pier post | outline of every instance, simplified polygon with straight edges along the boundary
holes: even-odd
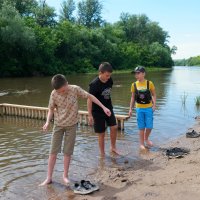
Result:
[[[3,104],[0,104],[0,116],[3,116]]]

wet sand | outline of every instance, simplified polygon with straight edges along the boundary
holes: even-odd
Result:
[[[150,151],[141,153],[139,159],[133,161],[124,159],[123,164],[112,168],[108,167],[108,166],[98,170],[96,174],[89,178],[99,183],[101,190],[90,195],[80,196],[82,195],[75,196],[75,199],[80,200],[152,200],[200,200],[200,138],[186,138],[185,135],[161,147],[163,148],[176,147],[182,147],[190,149],[190,153],[182,158],[178,158],[168,159],[161,150],[153,152]],[[200,133],[200,117],[196,117],[196,124],[188,130],[193,130],[193,129]]]

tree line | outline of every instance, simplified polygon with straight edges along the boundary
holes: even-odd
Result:
[[[170,67],[174,64],[171,55],[176,52],[176,47],[170,48],[168,44],[169,34],[161,28],[157,22],[151,21],[145,14],[135,15],[127,13],[122,13],[119,20],[115,23],[109,23],[104,20],[102,16],[103,4],[98,0],[83,0],[76,4],[74,0],[67,0],[62,2],[59,14],[56,13],[55,8],[49,6],[45,0],[38,1],[34,0],[0,0],[0,77],[15,76],[35,76],[42,75],[46,76],[58,73],[82,73],[91,72],[96,70],[100,62],[107,61],[111,63],[116,70],[129,69],[139,65],[161,67]]]
[[[174,65],[177,66],[200,66],[200,56],[194,56],[196,57],[191,57],[187,59],[179,59],[174,61]]]

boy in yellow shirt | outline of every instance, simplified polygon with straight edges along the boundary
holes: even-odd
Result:
[[[152,82],[145,79],[145,68],[141,66],[135,68],[134,73],[135,71],[135,76],[137,80],[136,82],[132,83],[131,90],[132,95],[131,97],[129,115],[131,118],[132,114],[132,110],[134,105],[136,108],[137,122],[139,130],[140,138],[140,146],[141,150],[145,150],[145,142],[147,146],[153,146],[153,144],[149,139],[150,134],[152,129],[153,129],[153,112],[155,111],[156,107],[156,93],[154,85]]]

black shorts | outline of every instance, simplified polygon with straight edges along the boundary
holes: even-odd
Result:
[[[94,121],[94,127],[95,133],[104,133],[108,125],[109,126],[114,126],[118,123],[116,123],[116,119],[113,111],[111,111],[111,115],[109,118],[106,114],[102,113],[96,113],[94,112],[92,113]]]

